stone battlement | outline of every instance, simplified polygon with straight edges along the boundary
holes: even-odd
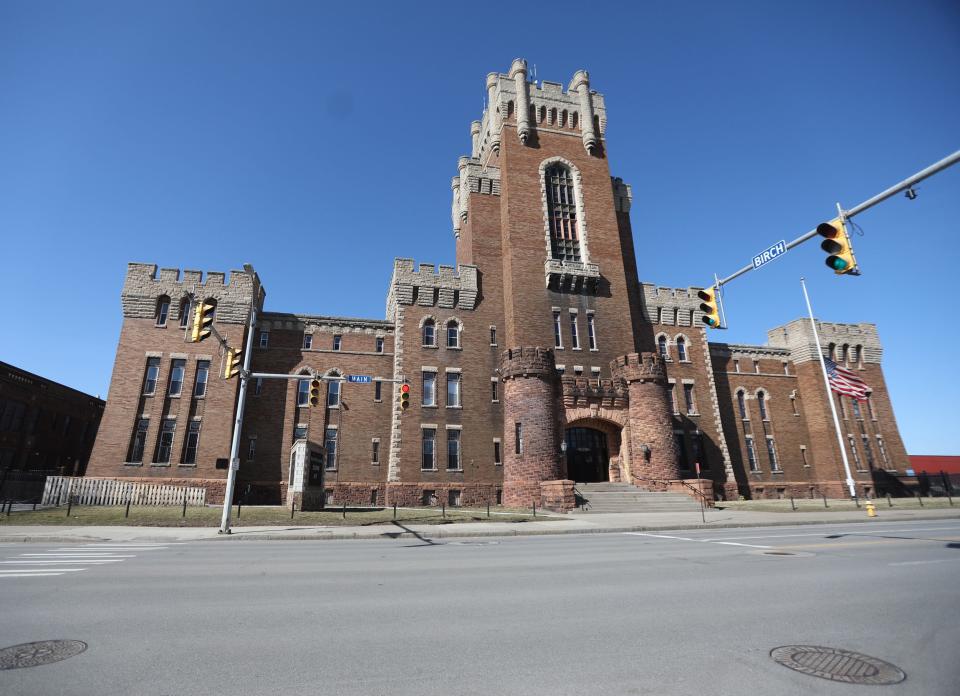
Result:
[[[830,344],[834,344],[839,351],[844,346],[848,346],[852,349],[857,346],[861,346],[861,358],[863,363],[881,363],[883,350],[875,324],[867,323],[846,324],[842,323],[828,323],[817,320],[817,329],[822,350],[826,356]],[[772,347],[789,349],[793,362],[804,362],[816,359],[816,344],[809,319],[804,318],[794,320],[786,324],[768,331],[768,344]]]
[[[651,283],[641,283],[641,288],[643,295],[643,302],[642,306],[644,318],[651,323],[684,326],[700,326],[698,317],[700,313],[699,306],[702,302],[696,293],[703,288],[696,287],[680,288],[661,287]]]
[[[452,266],[421,263],[418,270],[413,259],[397,258],[394,264],[394,270],[387,298],[387,319],[391,320],[395,316],[397,305],[439,306],[445,308],[475,309],[479,289],[477,267],[473,265],[461,265],[458,270]]]
[[[451,185],[453,198],[452,205],[452,221],[455,238],[459,238],[462,225],[467,220],[469,213],[469,199],[471,193],[499,196],[501,189],[501,173],[498,167],[484,167],[479,160],[462,156],[458,162],[459,175],[452,178]]]
[[[622,379],[628,383],[637,382],[657,382],[666,383],[666,371],[664,363],[661,357],[655,353],[632,353],[618,357],[611,362],[611,370],[615,379]]]
[[[511,348],[501,353],[499,372],[503,380],[519,377],[526,377],[530,376],[552,378],[556,376],[556,368],[554,350],[546,348],[529,346]]]
[[[260,307],[265,295],[257,275],[251,276],[243,270],[231,270],[228,283],[225,272],[207,272],[205,282],[202,271],[184,270],[173,268],[162,268],[157,275],[157,264],[129,263],[121,295],[123,315],[130,318],[154,318],[158,299],[165,295],[170,298],[170,319],[178,319],[183,298],[190,296],[200,300],[215,300],[217,304],[217,322],[246,324],[251,302],[256,298]]]

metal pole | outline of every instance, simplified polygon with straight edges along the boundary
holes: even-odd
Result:
[[[827,397],[830,407],[842,460],[846,477],[846,481],[851,499],[856,497],[855,487],[842,437],[840,425],[826,369],[815,320],[804,278],[801,277],[801,283],[816,344],[816,350],[822,373]]]
[[[258,292],[258,296],[253,298],[250,309],[247,340],[244,355],[244,365],[240,375],[240,387],[237,405],[237,409],[232,440],[230,458],[222,517],[219,533],[224,534],[230,534],[230,522],[232,506],[232,500],[236,479],[236,474],[239,467],[239,450],[246,396],[250,373],[254,330],[256,325],[256,307],[260,297]]]

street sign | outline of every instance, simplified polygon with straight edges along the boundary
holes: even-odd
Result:
[[[781,240],[756,256],[754,256],[752,261],[754,269],[758,268],[788,251],[785,240]]]
[[[371,383],[372,380],[371,376],[365,375],[347,375],[347,381],[351,383]]]

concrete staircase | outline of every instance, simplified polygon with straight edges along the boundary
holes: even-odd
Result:
[[[656,512],[678,512],[699,511],[700,505],[696,499],[685,494],[677,493],[644,491],[629,483],[576,483],[575,488],[578,495],[578,503],[582,503],[582,507],[575,508],[577,513],[627,513]]]

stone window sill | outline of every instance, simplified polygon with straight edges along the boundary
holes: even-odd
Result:
[[[424,472],[437,472],[437,469],[435,468],[421,468],[421,471]]]
[[[153,467],[168,468],[171,466],[170,463],[151,463],[150,466]]]
[[[449,473],[458,473],[462,474],[464,469],[460,468],[452,469],[449,468],[445,470]]]
[[[447,350],[454,350],[461,351],[464,349],[460,346],[446,346]]]
[[[438,346],[434,344],[422,344],[421,346],[422,348],[431,349],[438,349]]]
[[[140,462],[126,462],[122,465],[132,467],[142,467],[144,463]]]
[[[436,409],[439,407],[435,404],[422,404],[420,408]]]
[[[181,464],[177,464],[178,469],[179,468],[196,468],[197,466],[195,463],[191,464],[179,463]]]
[[[462,410],[463,406],[461,405],[447,405],[446,407],[447,409],[451,409]]]

